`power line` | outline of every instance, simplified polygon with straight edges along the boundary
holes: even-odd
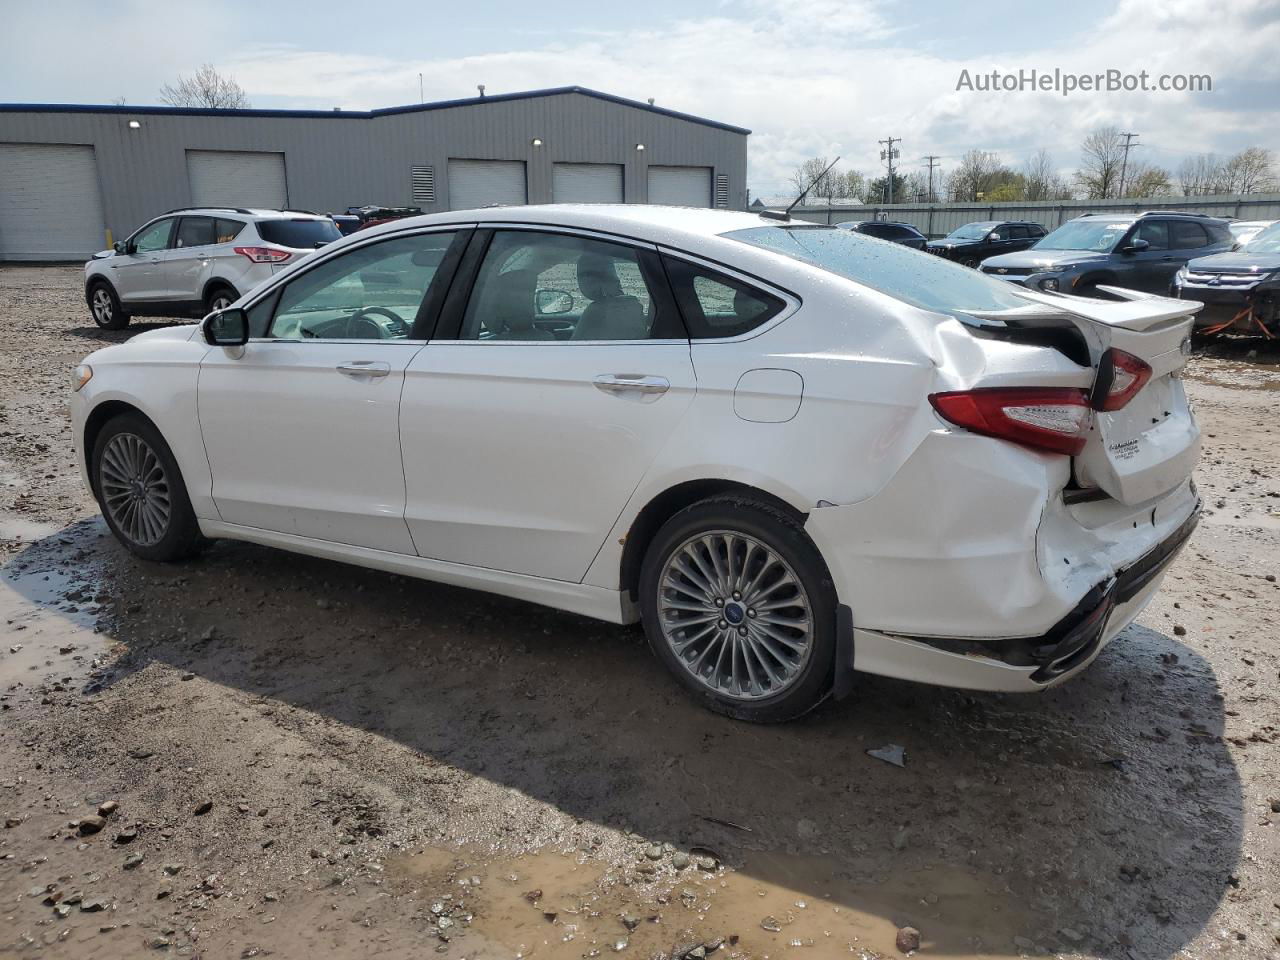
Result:
[[[1141,144],[1131,142],[1140,134],[1132,132],[1124,132],[1119,135],[1125,137],[1124,151],[1122,161],[1122,166],[1119,183],[1118,198],[1123,198],[1125,181],[1127,169],[1127,161],[1130,148]]]
[[[885,148],[881,152],[881,159],[887,161],[888,167],[887,190],[887,204],[893,204],[894,160],[900,155],[900,151],[894,149],[894,143],[901,143],[903,139],[890,136],[885,140],[877,141]]]

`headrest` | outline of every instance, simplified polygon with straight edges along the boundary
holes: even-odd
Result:
[[[607,257],[596,254],[584,254],[579,257],[577,265],[577,277],[579,289],[587,299],[594,301],[622,296],[621,284],[616,273],[613,260]]]

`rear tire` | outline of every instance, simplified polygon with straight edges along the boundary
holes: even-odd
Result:
[[[137,414],[120,414],[106,423],[95,440],[91,463],[93,487],[108,526],[126,548],[143,559],[162,562],[179,561],[195,553],[201,542],[201,535],[178,465],[164,439],[149,421]]]
[[[109,283],[102,281],[97,281],[89,289],[88,297],[91,314],[97,326],[106,330],[116,330],[125,329],[131,318],[126,314],[116,293]]]
[[[823,559],[799,522],[780,509],[747,498],[723,497],[698,502],[674,515],[656,534],[645,555],[640,576],[640,602],[643,622],[651,649],[691,694],[709,709],[739,719],[764,723],[791,720],[811,711],[831,693],[836,644],[836,592]]]
[[[232,287],[225,285],[219,285],[210,289],[205,299],[205,315],[226,308],[239,299],[240,295]]]

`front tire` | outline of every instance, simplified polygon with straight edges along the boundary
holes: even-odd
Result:
[[[200,544],[200,532],[179,468],[167,444],[153,425],[138,414],[122,414],[112,419],[102,428],[95,441],[92,456],[92,475],[94,490],[108,525],[117,538],[134,554],[144,559],[163,562],[180,560],[194,553]]]
[[[831,691],[836,642],[836,595],[826,564],[799,522],[780,509],[749,499],[726,497],[698,502],[675,515],[658,532],[645,554],[640,581],[642,619],[651,649],[685,687],[709,709],[742,720],[777,723],[799,717],[816,707]]]
[[[89,293],[89,304],[94,321],[99,328],[107,330],[122,330],[128,325],[130,318],[125,312],[115,290],[107,282],[97,282],[91,286]]]

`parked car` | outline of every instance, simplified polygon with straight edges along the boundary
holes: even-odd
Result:
[[[1045,227],[1031,221],[978,221],[962,225],[942,239],[928,241],[927,248],[930,252],[974,268],[986,257],[1025,250],[1046,235]]]
[[[1222,330],[1234,328],[1241,331],[1258,333],[1260,326],[1265,332],[1280,333],[1280,222],[1275,222],[1237,250],[1193,259],[1174,276],[1174,296],[1204,303],[1206,307],[1197,317],[1197,327]]]
[[[1175,273],[1191,258],[1227,251],[1234,244],[1226,221],[1199,214],[1155,211],[1136,214],[1088,214],[1065,223],[1024,252],[989,258],[980,265],[985,273],[1035,289],[1097,297],[1106,295],[1098,287],[1110,285],[1167,296]]]
[[[200,317],[231,304],[275,273],[341,236],[332,219],[307,212],[258,210],[239,208],[193,208],[173,210],[148,222],[110,250],[100,252],[85,264],[85,295],[96,325],[115,331],[127,326],[132,316]]]
[[[844,229],[766,215],[643,205],[542,205],[434,214],[360,231],[287,268],[200,325],[154,330],[92,354],[77,370],[70,411],[81,470],[115,537],[142,559],[171,562],[191,555],[203,538],[232,538],[515,597],[616,623],[642,620],[652,649],[684,686],[714,710],[762,722],[789,719],[848,689],[855,670],[979,690],[1042,691],[1083,670],[1144,606],[1197,521],[1200,503],[1190,478],[1200,441],[1179,374],[1196,304],[1138,295],[1123,304],[1044,295]]]
[[[918,250],[925,250],[928,242],[924,234],[911,224],[903,222],[879,221],[872,220],[868,221],[848,221],[837,224],[838,228],[851,230]]]
[[[1270,220],[1254,220],[1250,221],[1240,220],[1228,222],[1228,227],[1236,243],[1241,246],[1248,243],[1263,230],[1280,221]]]
[[[359,224],[352,230],[343,232],[352,232],[385,223],[397,219],[421,215],[422,211],[420,207],[390,207],[379,205],[366,205],[359,207],[348,207],[347,214],[357,217]]]

